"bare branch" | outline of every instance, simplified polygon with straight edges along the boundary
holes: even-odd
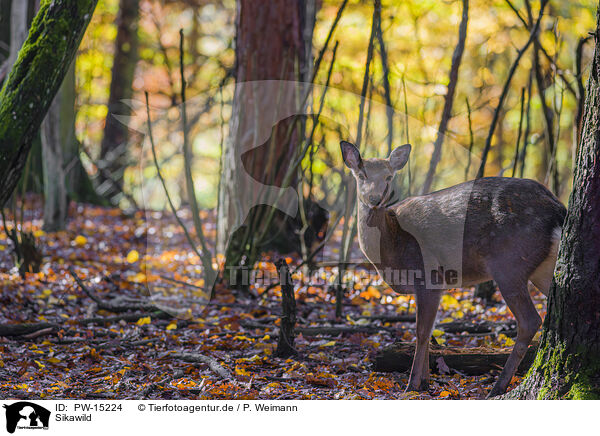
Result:
[[[449,75],[449,82],[446,93],[442,115],[440,122],[429,169],[422,189],[422,195],[430,191],[437,166],[441,158],[442,150],[442,146],[451,114],[458,77],[458,75],[467,36],[468,12],[469,5],[468,0],[463,0],[463,8],[461,21],[459,27],[459,32],[458,41],[453,54],[451,67]]]
[[[531,44],[536,39],[545,7],[549,0],[542,0],[540,8],[540,12],[535,24],[525,45],[519,50],[515,59],[510,69],[496,108],[494,114],[488,133],[485,144],[479,169],[477,174],[477,178],[483,177],[488,154],[491,147],[491,143],[497,123],[498,123],[499,115],[509,90],[511,81],[522,57]]]

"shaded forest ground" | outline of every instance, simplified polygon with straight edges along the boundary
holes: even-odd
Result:
[[[468,376],[442,364],[432,376],[430,390],[425,393],[403,393],[409,374],[373,372],[373,358],[381,349],[397,340],[414,342],[414,322],[399,322],[406,315],[414,314],[414,299],[409,295],[396,295],[384,286],[358,286],[346,295],[343,320],[335,320],[333,293],[321,287],[302,287],[296,290],[299,323],[300,331],[296,339],[297,357],[292,359],[274,358],[281,309],[279,288],[254,290],[258,296],[240,296],[222,286],[216,287],[216,296],[204,310],[182,320],[142,310],[118,313],[100,308],[98,303],[128,296],[137,300],[148,297],[147,280],[168,293],[174,283],[160,276],[201,284],[201,277],[195,273],[197,261],[186,249],[183,237],[175,224],[164,217],[151,223],[172,227],[172,245],[146,255],[146,236],[150,226],[141,212],[127,218],[119,210],[72,204],[68,231],[50,234],[42,233],[39,198],[28,201],[25,223],[39,239],[44,257],[42,272],[28,274],[23,280],[13,266],[10,243],[3,232],[0,236],[0,324],[43,322],[58,324],[57,328],[43,330],[26,337],[0,337],[0,398],[217,399],[322,399],[483,398],[492,387],[497,370],[477,376]],[[473,297],[473,289],[456,289],[444,294],[434,335],[441,346],[480,347],[499,351],[513,344],[514,331],[474,333],[452,333],[444,331],[443,324],[470,321],[506,322],[514,319],[501,299],[487,306]],[[219,367],[188,361],[180,353],[199,353],[214,360]],[[546,303],[542,295],[534,289],[532,293],[538,311],[545,315]],[[93,299],[83,291],[68,271],[69,266],[82,279]],[[339,327],[320,336],[313,328]],[[272,263],[262,262],[260,267],[273,270]],[[221,370],[231,378],[224,378],[217,373]],[[520,380],[514,377],[511,387]]]

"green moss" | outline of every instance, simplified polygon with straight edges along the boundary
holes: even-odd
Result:
[[[540,388],[537,398],[538,399],[543,400],[541,399],[546,399],[550,392],[548,388],[544,386],[545,387]]]
[[[571,385],[569,392],[566,396],[567,399],[580,400],[596,400],[600,399],[600,393],[597,388],[595,388],[587,383],[581,382],[576,382]]]
[[[0,93],[0,173],[4,174],[0,181],[0,203],[3,203],[12,192],[20,175],[32,142],[51,103],[58,90],[76,52],[78,46],[96,5],[97,0],[44,0],[30,28],[29,34]]]

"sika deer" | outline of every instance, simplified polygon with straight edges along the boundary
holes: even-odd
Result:
[[[429,382],[429,341],[436,316],[442,290],[459,286],[468,287],[494,278],[506,303],[516,319],[518,328],[516,343],[488,398],[505,392],[533,337],[542,323],[526,287],[529,279],[546,296],[551,285],[561,229],[567,211],[556,197],[538,182],[526,179],[490,177],[470,181],[422,196],[409,197],[395,204],[386,206],[393,194],[391,179],[407,162],[412,147],[408,144],[395,148],[387,159],[362,159],[358,149],[352,144],[342,140],[341,149],[344,162],[352,171],[357,183],[359,244],[363,252],[389,286],[396,292],[415,292],[417,306],[416,347],[407,390],[426,390]]]

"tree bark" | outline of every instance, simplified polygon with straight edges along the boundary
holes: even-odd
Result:
[[[133,91],[132,87],[138,53],[138,34],[139,0],[120,0],[119,13],[117,20],[117,32],[108,105],[108,110],[105,122],[104,134],[101,146],[100,160],[104,166],[110,173],[112,178],[121,188],[123,183],[123,174],[126,163],[127,143],[129,135],[128,126],[117,120],[113,115],[117,114],[127,116],[131,114],[131,108],[122,101],[131,99]],[[101,176],[104,186],[102,190],[104,195],[108,198],[118,193],[113,183]]]
[[[8,66],[7,62],[10,51],[10,28],[11,9],[12,0],[0,0],[0,84],[2,83],[8,70]]]
[[[80,145],[75,132],[75,100],[76,96],[75,83],[75,68],[76,62],[74,59],[63,82],[42,124],[41,131],[43,187],[44,191],[44,221],[43,226],[45,231],[57,231],[66,229],[69,199],[77,201],[104,205],[108,203],[96,193],[93,184],[82,163],[79,155]]]
[[[25,42],[0,94],[0,205],[3,205],[12,193],[20,177],[32,143],[71,63],[96,6],[97,0],[46,0],[41,3],[40,9],[31,26],[28,38]]]
[[[587,87],[581,140],[566,220],[563,229],[553,283],[549,292],[548,313],[545,320],[540,344],[533,367],[519,387],[507,394],[507,398],[546,399],[571,398],[575,399],[600,398],[600,280],[600,181],[600,14],[595,34],[595,50]]]
[[[296,155],[303,123],[293,116],[284,116],[288,111],[298,105],[293,87],[283,85],[278,95],[264,96],[273,89],[277,92],[280,82],[273,82],[272,86],[261,81],[310,81],[312,64],[311,49],[312,31],[314,23],[315,0],[273,0],[267,9],[257,0],[238,0],[236,27],[236,90],[230,124],[230,134],[223,151],[219,206],[218,253],[227,252],[226,265],[237,266],[244,257],[251,268],[254,261],[259,234],[264,233],[269,224],[267,207],[252,208],[246,216],[242,216],[244,208],[239,206],[240,201],[253,205],[258,203],[257,183],[247,182],[251,179],[265,185],[281,187],[290,163]],[[264,134],[264,129],[270,129],[271,135],[267,141],[256,136]],[[243,221],[247,225],[244,231],[231,234]],[[264,114],[268,111],[276,121],[274,125]]]
[[[10,22],[10,46],[9,55],[6,68],[10,71],[17,59],[18,53],[27,37],[28,31],[28,10],[29,2],[25,0],[13,0],[11,5]]]
[[[298,354],[297,350],[294,347],[295,338],[296,310],[296,305],[294,287],[289,268],[285,260],[280,259],[275,264],[279,272],[279,280],[281,288],[282,302],[282,313],[277,348],[274,354],[279,357],[287,357]]]
[[[65,173],[65,166],[69,161],[66,155],[73,154],[73,145],[77,146],[74,129],[74,119],[75,115],[74,104],[75,61],[70,67],[59,91],[52,103],[41,127],[42,154],[44,185],[44,220],[43,227],[45,231],[65,230],[68,212],[68,198]],[[77,153],[70,157],[76,157]]]
[[[456,370],[469,375],[481,375],[503,367],[510,353],[506,350],[501,351],[482,348],[462,348],[446,346],[438,346],[432,345],[429,356],[429,365],[432,372],[439,373],[440,365],[439,359],[443,358],[443,363],[450,369]],[[415,348],[414,344],[400,342],[383,349],[374,356],[373,363],[373,370],[380,372],[405,372],[411,369]],[[535,355],[535,347],[530,347],[517,370],[519,374],[525,373],[532,363]]]

